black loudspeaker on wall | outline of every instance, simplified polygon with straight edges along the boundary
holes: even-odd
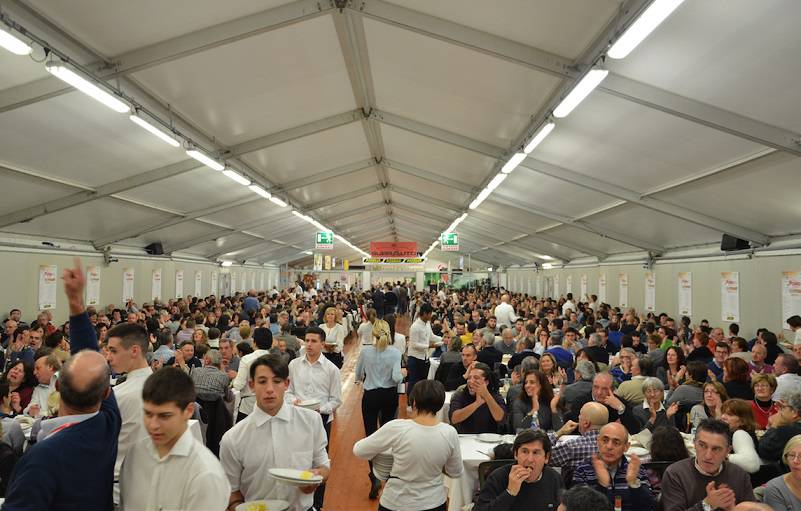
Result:
[[[723,234],[721,242],[721,251],[729,251],[746,250],[750,248],[750,244],[749,241],[725,234]]]
[[[163,247],[161,242],[155,242],[148,245],[144,248],[147,254],[154,255],[163,255]]]

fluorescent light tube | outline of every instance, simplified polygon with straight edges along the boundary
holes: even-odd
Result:
[[[555,123],[551,122],[548,122],[541,127],[541,128],[529,142],[524,149],[524,154],[530,154],[551,132],[555,127]]]
[[[615,59],[620,59],[624,58],[632,51],[684,1],[682,0],[655,0],[628,28],[616,41],[607,52],[608,57]]]
[[[222,163],[210,157],[204,153],[196,149],[192,148],[186,150],[186,154],[214,170],[218,171],[222,171],[226,168]]]
[[[120,100],[117,96],[106,91],[101,88],[67,67],[65,63],[55,60],[49,60],[45,66],[47,71],[85,94],[102,103],[113,110],[120,113],[126,113],[130,111],[130,107],[127,103]]]
[[[272,196],[271,194],[258,185],[253,184],[249,186],[249,189],[255,193],[266,199],[270,199]]]
[[[554,266],[550,263],[543,263],[542,266],[542,268],[547,270],[548,269],[552,269],[553,267]]]
[[[32,48],[27,44],[4,29],[0,29],[0,47],[2,47],[14,54],[23,56],[28,55],[32,52]]]
[[[230,169],[226,169],[223,171],[223,175],[236,182],[244,186],[248,186],[252,183],[248,178]]]
[[[490,192],[494,191],[509,175],[504,173],[499,173],[492,179],[486,187]]]
[[[280,207],[286,207],[288,204],[275,195],[274,195],[269,198],[269,200]]]
[[[501,172],[505,174],[511,173],[526,157],[526,153],[517,152],[502,166]]]
[[[313,252],[311,251],[304,251],[303,253],[307,255],[313,255]]]
[[[222,267],[229,267],[233,265],[232,261],[222,261],[221,264]]]
[[[147,121],[137,113],[135,113],[129,116],[129,119],[136,124],[171,146],[176,147],[180,147],[180,142],[175,138]]]
[[[553,115],[559,118],[563,118],[570,114],[574,108],[580,104],[604,79],[608,74],[608,70],[600,69],[592,69],[587,73],[553,111]]]
[[[479,194],[469,205],[469,209],[475,209],[491,194],[492,190],[485,188]]]
[[[307,219],[306,215],[305,215],[300,212],[296,210],[292,210],[292,214],[304,220],[308,220]]]

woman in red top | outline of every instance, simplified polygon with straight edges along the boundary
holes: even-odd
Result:
[[[771,399],[777,387],[777,382],[774,374],[754,374],[752,378],[751,384],[754,394],[754,398],[751,402],[751,406],[759,429],[767,429],[769,416],[779,412],[779,405]]]

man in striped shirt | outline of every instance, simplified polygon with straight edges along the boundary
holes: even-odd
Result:
[[[549,465],[555,467],[561,467],[573,471],[579,464],[598,452],[598,434],[601,427],[608,422],[608,411],[604,405],[594,402],[590,402],[583,405],[580,411],[578,423],[574,421],[568,421],[557,431],[548,434],[553,445]],[[559,439],[577,429],[580,435],[561,440]]]

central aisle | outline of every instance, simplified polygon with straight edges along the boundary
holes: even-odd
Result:
[[[353,444],[364,437],[361,409],[362,387],[355,385],[353,376],[360,349],[357,337],[352,336],[346,348],[346,358],[342,370],[342,399],[343,403],[337,411],[332,431],[329,455],[331,459],[332,469],[326,488],[324,511],[376,511],[380,499],[370,500],[368,496],[370,485],[368,475],[369,466],[367,461],[356,458],[352,452]],[[397,321],[397,332],[408,335],[409,321],[407,317],[399,317]],[[406,418],[406,395],[400,395],[399,418]]]

